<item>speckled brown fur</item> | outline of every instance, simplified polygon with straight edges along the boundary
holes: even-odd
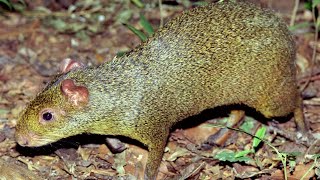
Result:
[[[263,10],[247,3],[237,3],[225,2],[192,9],[183,13],[169,22],[150,39],[123,57],[117,58],[96,68],[89,68],[74,70],[57,78],[31,102],[21,117],[17,126],[17,139],[22,136],[35,138],[32,146],[37,146],[53,142],[66,137],[86,132],[91,133],[127,136],[140,141],[146,145],[150,151],[146,171],[146,179],[154,179],[157,173],[170,128],[177,122],[189,116],[197,114],[206,109],[223,105],[238,104],[244,104],[256,109],[267,117],[284,116],[290,113],[298,111],[296,119],[304,127],[295,77],[295,49],[292,37],[285,23],[268,10]],[[89,103],[78,108],[71,105],[63,96],[60,89],[61,81],[65,79],[73,79],[77,84],[89,88]],[[44,124],[39,123],[39,112],[45,108],[53,108],[58,117],[52,122]]]

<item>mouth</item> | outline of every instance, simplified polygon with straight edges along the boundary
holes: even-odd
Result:
[[[37,147],[45,145],[52,143],[52,141],[51,140],[42,138],[37,135],[33,133],[28,133],[24,134],[16,133],[16,138],[15,136],[16,141],[20,146],[29,147]]]

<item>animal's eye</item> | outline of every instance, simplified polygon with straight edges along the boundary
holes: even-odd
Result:
[[[53,113],[51,112],[44,112],[42,115],[42,119],[45,121],[50,121],[54,119]]]
[[[62,112],[64,111],[60,111],[55,108],[45,108],[40,111],[38,116],[39,120],[39,121],[41,124],[45,124],[50,123],[58,119],[58,117],[60,117]]]

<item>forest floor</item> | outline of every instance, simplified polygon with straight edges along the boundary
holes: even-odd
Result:
[[[14,0],[11,9],[6,7],[5,3],[1,4],[0,15],[0,172],[0,178],[15,179],[117,179],[121,177],[125,179],[142,179],[144,168],[148,154],[147,150],[138,144],[125,141],[127,149],[121,153],[113,154],[103,141],[105,136],[83,135],[64,141],[68,143],[60,143],[38,148],[27,148],[17,145],[14,137],[15,129],[20,113],[26,106],[44,87],[54,75],[59,73],[59,67],[62,60],[66,58],[76,59],[89,66],[95,66],[110,60],[119,53],[129,51],[139,45],[140,39],[129,30],[123,23],[128,23],[139,29],[143,28],[139,21],[140,13],[144,14],[147,20],[157,29],[160,23],[160,16],[166,22],[172,17],[186,9],[194,7],[199,4],[188,1],[164,1],[162,13],[156,3],[145,4],[141,7],[133,1],[109,1],[71,0],[62,2],[51,0],[25,1],[26,6]],[[317,161],[318,145],[305,145],[296,138],[297,131],[293,118],[288,117],[285,123],[271,120],[266,122],[258,116],[245,116],[242,122],[236,126],[241,131],[231,131],[230,138],[221,146],[213,146],[206,143],[208,138],[219,129],[216,125],[222,126],[227,124],[230,111],[220,113],[215,110],[214,118],[192,127],[179,126],[172,131],[159,170],[158,179],[250,179],[302,179],[319,179],[319,165]],[[297,46],[297,63],[298,71],[297,78],[300,89],[306,86],[301,93],[304,99],[303,103],[305,117],[310,127],[310,131],[316,138],[320,138],[320,124],[318,118],[320,114],[320,56],[313,56],[313,52],[318,53],[320,49],[320,45],[315,39],[315,29],[313,25],[312,12],[300,3],[295,19],[295,25],[291,26]],[[263,6],[273,9],[289,23],[293,17],[292,12],[295,6],[294,1],[262,1]],[[254,138],[242,131],[261,137],[268,143],[261,143],[256,147]],[[262,127],[266,128],[266,134],[257,134]]]

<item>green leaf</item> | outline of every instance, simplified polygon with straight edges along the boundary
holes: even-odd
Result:
[[[25,8],[27,6],[24,0],[18,0],[19,4],[20,2]]]
[[[312,25],[312,23],[308,22],[304,22],[296,24],[294,26],[290,26],[289,29],[290,31],[294,31],[298,29],[301,29],[305,28],[313,26]]]
[[[122,24],[125,26],[140,38],[141,41],[145,42],[147,40],[147,36],[141,31],[132,26],[128,24]]]
[[[217,154],[216,154],[214,158],[219,159],[221,161],[237,162],[245,162],[252,161],[252,159],[251,158],[242,156],[243,157],[236,157],[236,153],[235,153],[231,151],[223,151],[221,152]]]
[[[23,1],[25,0],[18,0],[18,3],[13,3],[12,5],[15,10],[21,12],[26,9],[27,6],[25,2]]]
[[[137,7],[142,8],[144,7],[144,4],[139,0],[132,0],[132,1]]]
[[[248,117],[246,116],[244,120],[244,124],[243,122],[242,125],[238,128],[244,131],[245,132],[250,133],[254,126],[254,119],[250,117]]]
[[[12,3],[14,10],[15,10],[19,12],[23,12],[21,11],[25,10],[26,6],[22,4],[18,3],[14,3],[13,5]]]
[[[318,5],[320,4],[320,0],[312,0],[312,7],[314,8]]]
[[[127,23],[130,18],[131,18],[132,14],[132,10],[125,10],[121,12],[117,15],[117,16],[116,18],[118,22],[125,23]]]
[[[149,37],[153,35],[154,34],[154,30],[152,26],[149,22],[142,13],[141,15],[140,13],[140,19],[139,21],[144,30],[146,31]]]
[[[88,42],[90,41],[90,37],[89,36],[85,30],[78,30],[80,31],[76,32],[75,36],[83,41]]]
[[[258,129],[255,135],[256,136],[253,140],[253,148],[256,148],[260,143],[262,138],[263,139],[264,139],[266,131],[266,127],[264,126],[262,126],[262,127]],[[259,138],[256,138],[257,137]]]
[[[49,24],[59,31],[61,32],[66,30],[67,28],[67,23],[64,21],[60,19],[54,19],[50,20]]]
[[[11,2],[7,0],[0,0],[0,3],[2,3],[6,5],[10,10],[13,8]]]
[[[254,152],[251,150],[245,150],[238,152],[235,154],[235,158],[243,157],[247,155],[249,155],[247,154]]]
[[[316,159],[320,158],[320,154],[313,154],[312,156],[311,154],[311,159]]]
[[[291,159],[295,159],[299,156],[302,156],[303,154],[303,153],[298,151],[295,151],[291,152],[285,152],[286,155],[287,153],[288,158]]]
[[[312,9],[312,2],[305,2],[304,4],[304,8],[311,11]]]
[[[118,52],[117,52],[116,56],[119,57],[121,57],[127,53],[127,51],[120,51]]]
[[[296,165],[296,162],[292,160],[289,160],[289,163],[290,171],[293,171]]]
[[[5,109],[0,109],[0,115],[3,115],[9,113],[9,110]]]
[[[99,32],[99,31],[101,28],[100,24],[94,24],[87,26],[87,27],[90,32],[95,33]]]
[[[83,23],[68,23],[67,28],[67,30],[73,32],[77,32],[81,30],[85,29],[86,25]]]

